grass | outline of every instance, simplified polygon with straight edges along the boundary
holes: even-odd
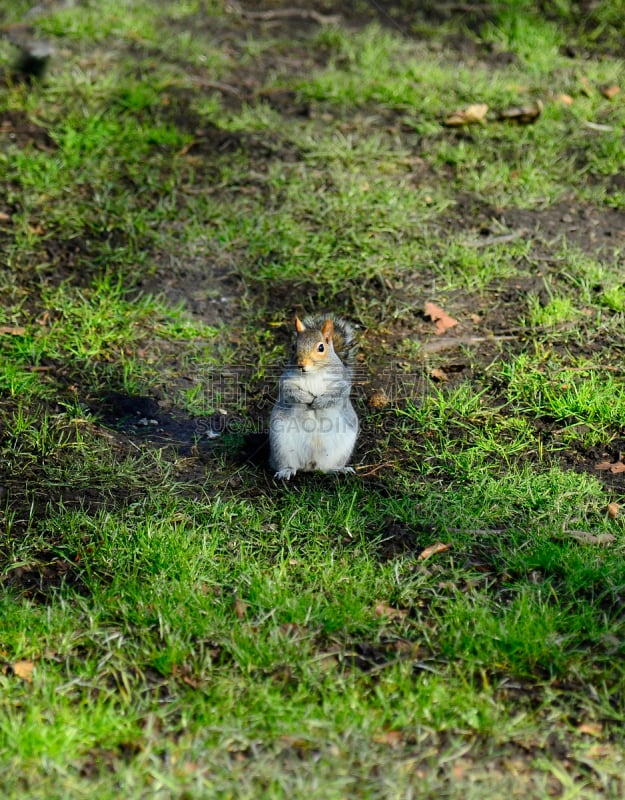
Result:
[[[623,552],[622,475],[595,466],[622,461],[624,416],[622,247],[623,94],[608,98],[600,87],[622,84],[622,16],[614,3],[597,3],[583,16],[580,6],[562,1],[538,18],[532,4],[515,0],[440,23],[399,3],[376,20],[372,7],[333,23],[249,17],[221,2],[115,2],[48,9],[31,23],[58,47],[44,82],[24,83],[11,76],[12,45],[0,43],[4,192],[0,206],[0,491],[0,787],[5,798],[179,798],[620,797],[623,792]],[[333,308],[358,323],[364,356],[355,393],[362,428],[352,480],[309,474],[284,487],[273,483],[254,435],[264,428],[288,343],[287,320],[317,307]],[[477,101],[490,106],[484,125],[446,128],[446,115]],[[533,126],[498,120],[499,111],[539,100],[545,108]],[[434,300],[459,321],[439,338],[421,311]],[[383,387],[391,401],[374,407],[366,398]],[[28,3],[7,10],[6,23],[19,22]],[[202,435],[218,421],[226,427],[219,439]]]

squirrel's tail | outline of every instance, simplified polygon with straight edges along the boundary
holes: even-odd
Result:
[[[333,324],[334,328],[333,342],[334,350],[344,364],[352,366],[354,362],[356,353],[358,346],[355,339],[353,326],[343,318],[333,313],[321,313],[308,316],[302,319],[302,323],[306,329],[321,330],[324,324],[327,320],[331,320]]]

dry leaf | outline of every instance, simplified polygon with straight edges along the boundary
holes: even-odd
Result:
[[[528,104],[521,106],[514,106],[500,112],[498,119],[515,122],[519,124],[530,124],[535,122],[543,111],[543,103],[539,100],[532,104]]]
[[[248,604],[240,598],[236,597],[234,601],[233,608],[235,614],[239,620],[243,620],[246,616]]]
[[[466,775],[466,767],[461,763],[456,762],[452,769],[454,779],[459,781],[464,779]]]
[[[601,471],[609,471],[614,474],[625,472],[625,464],[620,460],[614,463],[606,461],[602,462],[595,465],[595,469]]]
[[[577,727],[577,731],[580,733],[586,734],[594,736],[600,736],[603,731],[603,726],[599,723],[582,723]]]
[[[610,519],[615,519],[618,515],[620,507],[618,503],[614,502],[610,502],[607,507],[607,514]]]
[[[566,105],[572,105],[574,101],[573,102],[573,98],[569,95],[564,93],[559,95],[558,99],[563,103]]]
[[[308,632],[307,627],[294,622],[284,622],[279,627],[280,632],[285,636],[295,637],[299,637],[303,638]]]
[[[404,739],[404,733],[401,731],[393,730],[389,730],[372,737],[374,742],[395,747],[403,743]]]
[[[589,748],[585,755],[589,759],[597,759],[614,758],[615,754],[614,747],[610,744],[596,744]]]
[[[182,674],[181,677],[182,682],[194,689],[198,689],[201,686],[200,681],[188,674]]]
[[[368,404],[371,408],[380,409],[385,407],[391,402],[385,390],[383,388],[374,390],[368,397]]]
[[[419,554],[418,559],[419,561],[423,561],[429,558],[433,555],[441,553],[447,551],[451,546],[442,542],[438,542],[426,548]]]
[[[472,104],[461,110],[455,111],[446,118],[444,124],[450,127],[456,127],[485,122],[485,117],[490,107],[484,103],[478,103]]]
[[[620,87],[616,85],[605,85],[600,87],[600,91],[603,96],[610,100],[614,99],[620,92]]]
[[[580,84],[582,88],[582,92],[588,97],[591,97],[593,94],[593,90],[588,80],[585,76],[580,76]]]
[[[21,660],[15,662],[11,665],[11,669],[16,676],[28,683],[32,683],[34,666],[33,662],[29,660]]]
[[[382,601],[376,603],[374,610],[375,615],[379,617],[387,617],[390,619],[403,619],[407,614],[407,610],[403,609],[398,609],[391,606]]]
[[[201,769],[204,769],[196,762],[190,761],[185,763],[176,769],[181,770],[184,775],[192,775],[197,772]]]
[[[0,222],[10,221],[11,218],[10,215],[4,212],[0,212]]]
[[[17,326],[16,327],[6,326],[0,326],[0,334],[6,334],[16,336],[20,336],[26,334],[26,328]]]
[[[424,308],[424,315],[430,318],[435,324],[435,335],[441,335],[451,328],[458,324],[458,321],[450,316],[445,311],[435,304],[431,302],[426,302]]]
[[[317,664],[320,670],[324,672],[328,672],[333,671],[339,666],[339,660],[335,654],[331,653],[322,653],[317,658]]]
[[[430,372],[431,378],[437,381],[444,382],[448,381],[449,377],[443,369],[439,368],[433,368]]]

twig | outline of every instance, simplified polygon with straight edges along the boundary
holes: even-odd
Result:
[[[590,121],[584,120],[583,125],[592,130],[602,132],[610,132],[614,130],[613,126],[595,123]]]
[[[462,243],[464,246],[474,248],[481,248],[511,242],[528,234],[529,230],[526,228],[521,228],[517,230],[503,235],[487,237],[479,240],[467,240]]]
[[[211,88],[226,94],[231,94],[235,96],[240,96],[241,93],[239,89],[231,85],[215,81],[209,81],[198,78],[192,78],[192,83],[201,88]]]
[[[424,343],[422,346],[425,353],[435,353],[447,349],[486,342],[492,342],[518,339],[518,336],[510,335],[502,336],[476,336],[448,337],[436,339]]]
[[[356,467],[356,472],[359,476],[364,477],[368,477],[375,474],[385,467],[391,467],[395,466],[394,462],[384,462],[372,468],[367,472],[363,472],[359,471],[367,467]]]
[[[562,370],[568,372],[581,372],[593,370],[610,371],[619,373],[623,371],[623,368],[613,366],[605,365],[588,365],[584,367],[568,367]]]
[[[294,8],[289,8],[255,12],[244,9],[239,6],[238,11],[243,17],[267,21],[290,18],[308,19],[316,22],[321,25],[338,23],[341,19],[341,15],[324,15],[312,9]]]
[[[605,545],[613,543],[616,539],[615,535],[608,533],[604,533],[594,534],[588,531],[578,530],[564,530],[563,534],[581,543]]]
[[[472,529],[456,528],[452,528],[448,530],[452,533],[460,533],[476,535],[500,535],[508,532],[509,529],[498,528],[494,529]]]

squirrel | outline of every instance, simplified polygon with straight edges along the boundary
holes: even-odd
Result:
[[[295,318],[295,344],[292,356],[279,380],[279,393],[270,417],[270,465],[275,471],[276,479],[288,480],[299,471],[312,471],[354,473],[353,469],[347,465],[355,445],[359,427],[358,418],[350,400],[355,346],[353,328],[349,323],[334,314]]]

